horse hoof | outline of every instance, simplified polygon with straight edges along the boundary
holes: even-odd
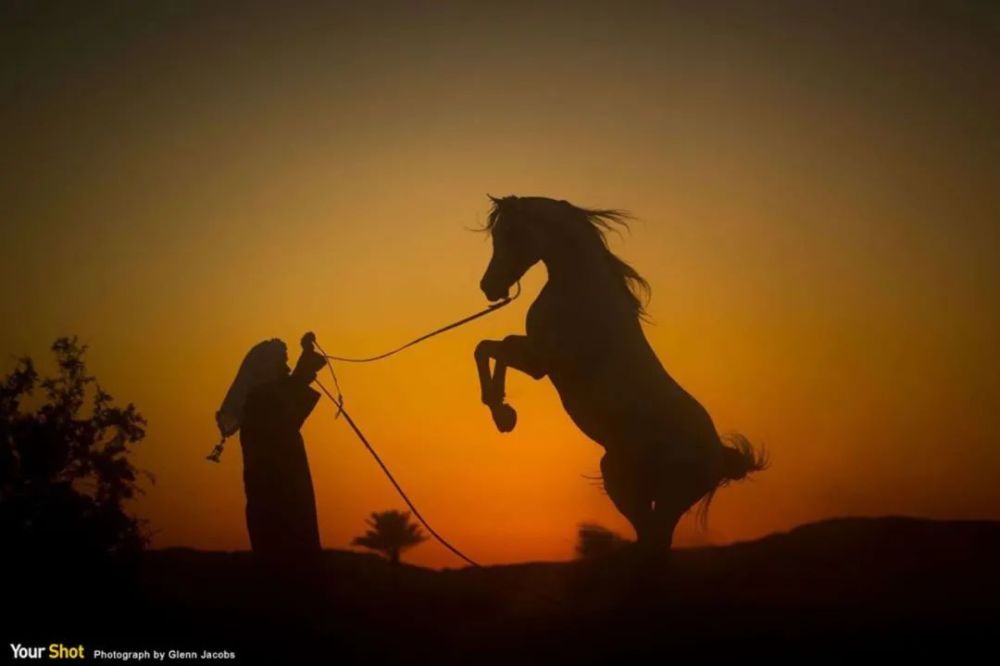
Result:
[[[503,433],[509,432],[513,430],[517,421],[517,412],[509,405],[504,403],[491,408],[492,417],[499,431]]]

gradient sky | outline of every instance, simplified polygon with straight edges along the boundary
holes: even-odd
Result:
[[[54,337],[75,333],[91,346],[91,368],[115,398],[137,403],[150,425],[134,461],[158,477],[134,508],[151,523],[155,546],[246,549],[240,451],[234,439],[217,467],[203,460],[217,438],[212,417],[246,350],[275,335],[291,343],[311,329],[331,354],[374,354],[485,305],[477,284],[491,252],[487,238],[467,231],[485,221],[488,193],[552,196],[588,206],[627,208],[639,219],[613,247],[653,285],[647,334],[670,373],[708,408],[721,431],[738,430],[772,451],[773,467],[755,480],[718,493],[707,533],[684,520],[677,541],[688,544],[746,539],[828,516],[898,514],[999,519],[1000,305],[1000,18],[995,3],[615,3],[332,3],[321,10],[297,3],[11,3],[0,10],[0,278],[0,371],[25,352],[41,360]],[[601,450],[572,426],[550,385],[512,372],[507,394],[521,416],[516,432],[501,437],[479,401],[471,350],[479,339],[523,331],[524,312],[546,278],[539,266],[528,274],[522,299],[500,313],[379,364],[339,369],[351,412],[435,527],[483,563],[569,558],[579,521],[595,521],[631,533],[605,496],[582,476],[597,473]],[[321,403],[305,428],[325,547],[346,547],[370,511],[403,506],[351,432]],[[436,567],[460,564],[435,543],[412,550],[407,559]]]

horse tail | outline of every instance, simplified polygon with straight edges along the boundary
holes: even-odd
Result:
[[[767,451],[762,447],[756,447],[744,436],[738,433],[731,433],[722,437],[722,445],[721,467],[719,475],[714,485],[702,499],[699,504],[697,515],[698,521],[702,528],[707,527],[709,508],[716,492],[721,488],[734,481],[744,480],[752,474],[765,470],[769,465],[769,457]]]

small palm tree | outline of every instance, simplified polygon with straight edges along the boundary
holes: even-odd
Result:
[[[410,513],[393,510],[379,512],[373,512],[367,522],[370,529],[363,535],[354,538],[351,544],[373,550],[385,554],[393,565],[398,565],[402,551],[424,542],[427,538],[418,524],[410,521]]]

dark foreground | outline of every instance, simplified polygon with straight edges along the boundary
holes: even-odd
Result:
[[[338,551],[326,551],[321,575],[298,590],[271,587],[259,579],[248,554],[173,549],[148,552],[128,575],[113,572],[77,582],[55,598],[23,598],[8,607],[17,617],[7,624],[12,640],[26,645],[83,644],[88,649],[222,651],[236,653],[238,663],[587,663],[635,659],[665,661],[694,653],[710,663],[723,656],[816,657],[881,654],[937,654],[949,657],[991,649],[1000,636],[1000,522],[937,522],[912,518],[828,520],[745,544],[677,551],[667,570],[650,577],[639,577],[627,558],[596,562],[540,563],[438,572],[405,565],[396,570],[374,556]]]

